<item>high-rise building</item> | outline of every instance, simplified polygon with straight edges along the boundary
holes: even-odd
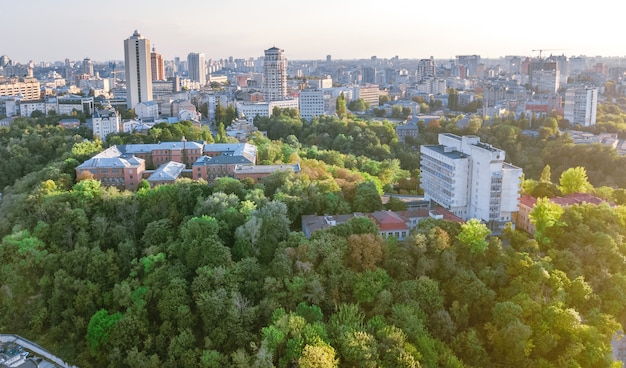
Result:
[[[362,84],[366,85],[367,84],[376,84],[376,72],[377,72],[375,67],[363,67],[362,70]]]
[[[206,83],[206,72],[205,57],[204,53],[189,53],[187,59],[188,63],[189,77],[192,81],[198,82],[203,87]]]
[[[572,125],[578,124],[585,127],[595,125],[596,121],[598,96],[598,89],[590,87],[576,87],[572,88],[568,88],[565,94],[564,117]]]
[[[272,101],[285,99],[287,95],[287,61],[284,55],[284,50],[274,47],[271,48],[264,51],[265,55],[263,67],[263,88],[264,96],[266,101]]]
[[[530,87],[543,92],[555,93],[558,91],[560,84],[560,73],[557,62],[550,60],[539,60],[530,62],[528,69]]]
[[[161,54],[156,52],[153,46],[151,56],[151,71],[153,81],[161,81],[165,80],[165,73],[164,62],[163,58]]]
[[[501,229],[506,222],[512,221],[512,213],[517,212],[519,200],[519,187],[523,170],[505,162],[505,152],[488,144],[481,143],[478,136],[459,136],[448,133],[438,135],[438,145],[422,145],[420,149],[421,159],[421,183],[425,199],[433,201],[465,220],[473,218],[483,221],[494,230]]]
[[[140,102],[148,101],[152,101],[152,75],[150,57],[150,41],[141,36],[136,30],[132,36],[124,41],[125,61],[125,70],[127,94],[127,108],[131,109]]]
[[[88,58],[86,58],[83,60],[82,69],[82,73],[87,75],[92,76],[94,75],[94,70],[92,61]]]

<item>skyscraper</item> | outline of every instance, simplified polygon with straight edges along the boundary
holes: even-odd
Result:
[[[94,71],[93,64],[89,58],[85,58],[82,65],[83,73],[84,74],[91,76],[95,75],[94,74]]]
[[[269,101],[282,100],[286,98],[287,94],[287,61],[284,55],[284,50],[273,47],[272,48],[265,50],[265,55],[263,67],[263,90],[265,100]]]
[[[206,84],[206,74],[205,55],[202,53],[189,53],[188,56],[188,63],[189,77],[192,81],[199,82],[202,87]]]
[[[155,80],[160,81],[165,80],[164,61],[162,55],[156,52],[154,46],[152,49],[151,58],[152,80],[155,81]]]
[[[150,40],[143,38],[136,30],[129,39],[124,40],[125,62],[125,69],[127,93],[127,108],[131,109],[138,103],[152,100],[152,75],[150,57]]]

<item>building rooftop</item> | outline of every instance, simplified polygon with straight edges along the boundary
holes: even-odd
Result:
[[[185,168],[185,164],[180,163],[172,161],[170,161],[158,167],[147,179],[150,182],[175,181],[180,175]]]
[[[452,159],[463,159],[469,157],[469,156],[459,151],[455,150],[443,145],[423,145],[422,147],[433,150],[434,151],[442,155],[444,155]]]

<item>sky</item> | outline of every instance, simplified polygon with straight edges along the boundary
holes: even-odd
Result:
[[[485,58],[497,58],[508,55],[537,56],[540,48],[544,56],[551,54],[571,56],[626,56],[626,44],[623,40],[624,28],[616,15],[623,6],[612,0],[598,0],[591,3],[530,0],[513,2],[497,0],[449,1],[386,0],[264,0],[107,0],[103,1],[81,0],[2,0],[0,4],[0,53],[19,63],[50,61],[91,59],[96,62],[123,60],[123,42],[137,29],[167,61],[179,56],[184,60],[189,52],[202,52],[209,59],[261,57],[265,49],[275,46],[284,50],[288,60],[323,60],[330,54],[333,59],[392,58],[423,58],[448,59],[460,55],[475,54]]]

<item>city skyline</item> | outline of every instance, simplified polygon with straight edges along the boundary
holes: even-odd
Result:
[[[337,2],[322,0],[310,5],[297,4],[284,0],[275,0],[269,3],[249,1],[208,3],[200,0],[190,0],[174,11],[170,2],[164,0],[134,1],[109,0],[105,4],[71,0],[52,2],[40,0],[3,3],[3,13],[14,15],[5,18],[0,26],[0,32],[11,37],[4,37],[0,52],[18,63],[89,59],[97,62],[124,59],[121,41],[137,30],[149,39],[167,61],[177,56],[184,59],[189,52],[202,52],[210,59],[261,57],[264,50],[274,46],[285,50],[286,57],[291,60],[323,60],[329,54],[335,59],[391,58],[395,56],[411,59],[433,57],[440,59],[452,58],[456,55],[477,54],[484,58],[496,58],[508,55],[537,56],[540,48],[546,54],[626,56],[626,47],[616,41],[621,28],[617,22],[606,22],[605,10],[614,4],[602,0],[580,10],[553,3],[530,0],[515,8],[503,8],[502,3],[489,0],[468,3],[452,0],[443,7],[434,3],[396,2],[391,6],[372,1],[353,1]],[[81,9],[77,13],[67,9]]]

